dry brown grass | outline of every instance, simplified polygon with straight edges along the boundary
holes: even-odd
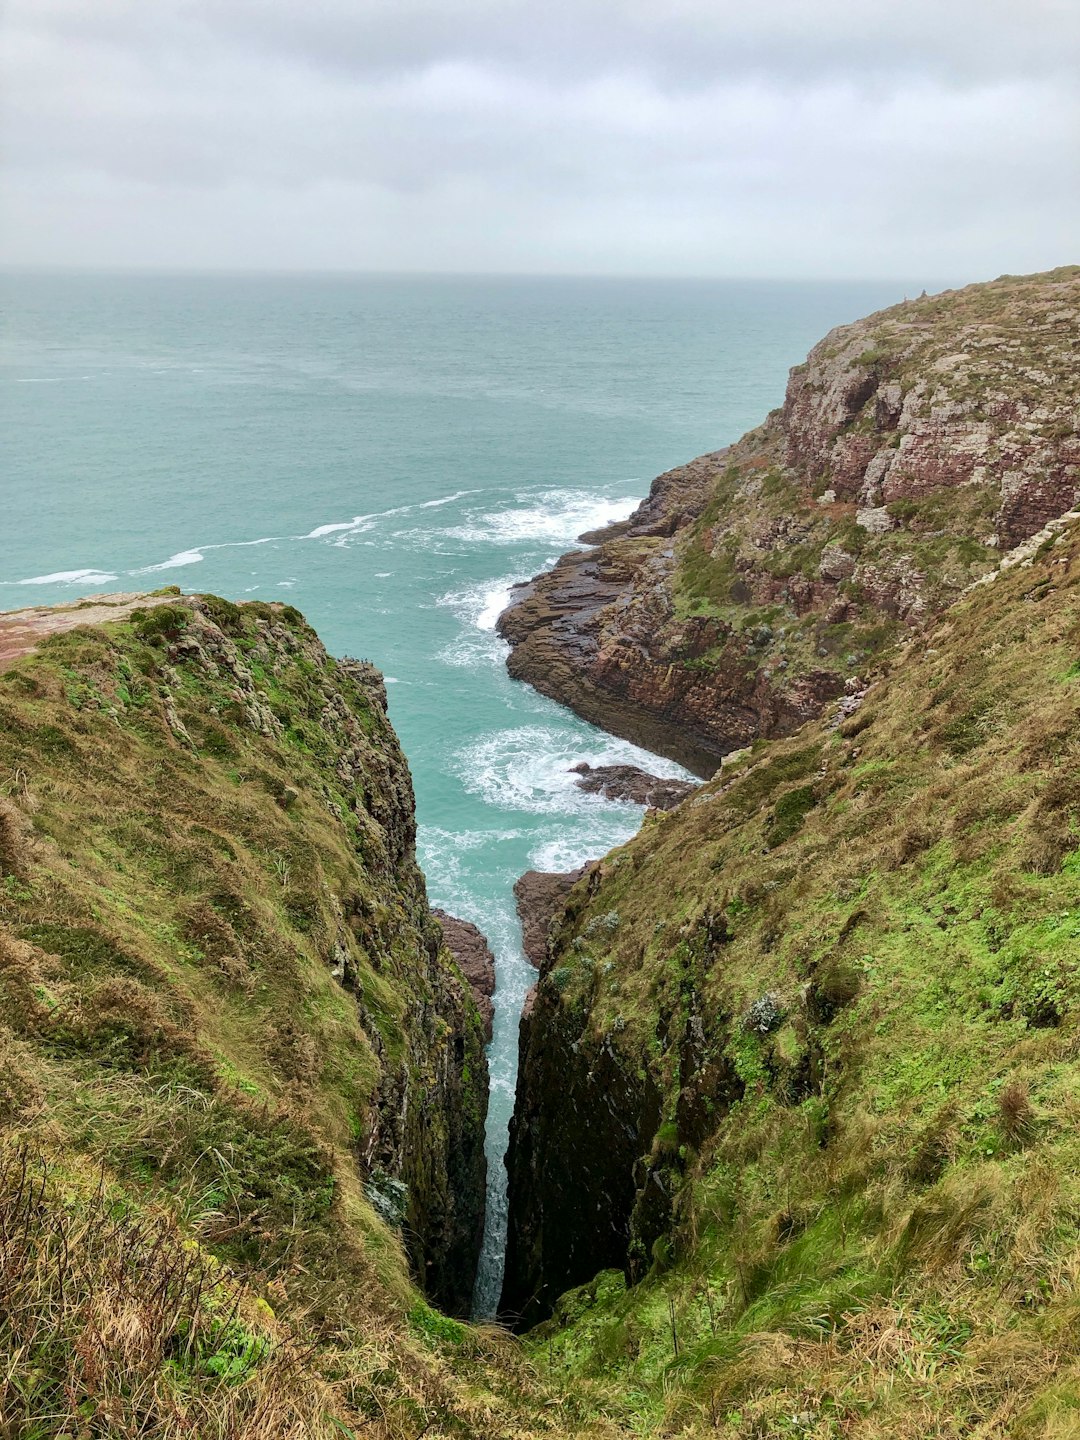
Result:
[[[0,1152],[0,1414],[4,1437],[61,1435],[238,1440],[242,1437],[272,1436],[287,1440],[323,1440],[342,1433],[331,1417],[339,1407],[330,1388],[311,1368],[311,1349],[276,1322],[268,1306],[257,1304],[240,1283],[183,1234],[168,1213],[136,1218],[109,1193],[103,1177],[89,1191],[54,1168],[41,1150],[9,1143]]]

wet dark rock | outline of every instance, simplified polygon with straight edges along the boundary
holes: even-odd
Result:
[[[590,766],[586,761],[571,768],[579,777],[575,784],[588,792],[601,794],[610,800],[625,801],[662,810],[673,809],[699,787],[693,782],[658,777],[631,765]]]

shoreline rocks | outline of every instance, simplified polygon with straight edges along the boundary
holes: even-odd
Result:
[[[790,374],[784,405],[734,445],[662,474],[630,519],[580,537],[590,548],[568,552],[548,571],[517,587],[496,628],[510,644],[509,672],[599,727],[676,760],[707,779],[725,754],[761,739],[788,735],[844,694],[847,678],[870,671],[901,633],[951,605],[966,588],[997,572],[1002,558],[1080,502],[1080,438],[1074,422],[1080,387],[1074,338],[1080,322],[1080,266],[1040,275],[1012,277],[910,301],[831,331]]]
[[[513,889],[518,915],[522,926],[523,948],[527,959],[538,970],[542,969],[546,958],[548,937],[552,921],[572,888],[590,867],[587,865],[566,873],[554,872],[526,871],[515,883]]]
[[[591,793],[598,793],[611,800],[628,802],[666,811],[678,805],[699,787],[693,782],[657,777],[633,765],[592,766],[585,761],[571,768],[579,777],[575,783],[580,788]]]

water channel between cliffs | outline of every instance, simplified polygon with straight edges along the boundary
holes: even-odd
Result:
[[[479,1315],[492,1314],[500,1290],[506,1215],[503,1158],[515,1087],[519,1008],[536,975],[522,955],[511,886],[525,869],[568,870],[630,837],[641,811],[576,790],[570,765],[630,762],[660,773],[675,773],[511,680],[494,626],[512,583],[550,566],[581,534],[629,514],[660,470],[738,438],[782,398],[787,370],[831,325],[901,299],[903,285],[351,277],[25,276],[5,287],[5,368],[0,380],[10,416],[0,607],[64,603],[102,591],[153,589],[166,583],[232,598],[289,601],[305,614],[332,654],[370,658],[387,676],[390,713],[415,777],[420,853],[432,903],[480,926],[496,953],[498,988],[491,1062],[489,1223],[476,1299]]]
[[[681,767],[594,728],[505,674],[506,645],[494,634],[494,621],[508,592],[493,586],[469,605],[465,596],[455,606],[463,622],[471,625],[459,643],[474,664],[482,654],[489,669],[484,682],[504,690],[512,711],[509,726],[476,739],[457,752],[453,767],[460,784],[484,804],[489,824],[464,833],[423,822],[417,846],[433,903],[479,926],[495,954],[496,990],[492,1040],[488,1049],[491,1085],[487,1132],[488,1186],[484,1240],[474,1299],[475,1318],[494,1316],[502,1286],[507,1226],[507,1180],[504,1162],[517,1080],[519,1023],[523,1002],[538,973],[524,956],[513,894],[513,882],[527,869],[566,871],[597,857],[637,832],[643,807],[610,801],[579,789],[571,767],[584,760],[592,764],[631,763],[665,776],[686,777]]]

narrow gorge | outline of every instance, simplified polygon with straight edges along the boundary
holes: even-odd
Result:
[[[478,927],[432,907],[416,857],[416,798],[377,669],[332,656],[293,606],[160,589],[0,615],[0,1378],[11,1435],[413,1440],[652,1435],[697,1440],[1062,1439],[1080,1415],[1080,1127],[1080,267],[918,298],[832,332],[792,371],[784,404],[738,443],[660,476],[637,511],[518,588],[499,622],[511,673],[590,721],[689,768],[702,782],[651,776],[633,764],[575,764],[580,794],[648,807],[637,835],[569,873],[530,869],[513,888],[536,984],[526,999],[507,1169],[510,1220],[499,1326],[468,1321],[484,1224],[488,1055],[500,998],[491,948]],[[28,1414],[64,1417],[31,1433],[17,1427]]]

